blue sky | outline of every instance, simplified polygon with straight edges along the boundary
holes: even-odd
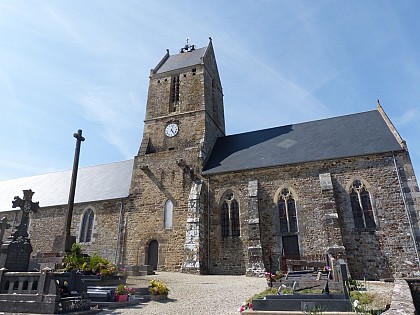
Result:
[[[205,1],[69,1],[0,0],[0,124],[1,136],[0,157],[0,180],[40,174],[72,168],[75,143],[73,133],[82,128],[86,140],[82,145],[80,167],[134,158],[141,140],[148,85],[149,70],[157,64],[168,47],[173,55],[185,44],[185,38],[190,36],[190,43],[201,47],[208,44],[208,36],[212,37],[223,87],[227,133],[231,134],[375,109],[378,98],[401,135],[407,141],[415,170],[420,173],[420,105],[420,40],[419,1],[337,1]],[[355,126],[350,132],[356,139],[363,136],[363,126]]]

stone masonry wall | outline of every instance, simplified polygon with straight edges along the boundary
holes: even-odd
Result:
[[[196,218],[191,208],[188,218],[189,195],[193,186],[203,180],[201,176],[202,165],[210,152],[216,137],[224,134],[223,97],[213,51],[210,44],[200,64],[160,74],[151,73],[143,138],[139,153],[135,158],[130,195],[130,203],[127,213],[127,231],[125,261],[129,264],[144,264],[149,262],[149,244],[153,241],[158,241],[158,270],[180,270],[186,260],[191,261],[184,266],[190,266],[192,261],[202,271],[205,266],[204,239],[198,247],[198,257],[185,255],[185,248],[191,248],[191,244],[187,245],[187,230],[192,228],[191,220],[200,218],[199,231],[194,231],[200,235],[205,235],[203,220],[205,215],[201,218],[201,204],[196,210],[200,215]],[[171,81],[173,76],[179,76],[179,103],[174,112],[170,100]],[[164,206],[168,199],[174,203],[172,228],[168,229],[164,228]],[[180,131],[173,137],[165,137],[164,130],[169,123],[177,123]],[[204,200],[206,196],[200,196],[197,200]],[[187,268],[196,273],[197,268]]]
[[[188,199],[194,178],[200,169],[198,165],[194,165],[191,161],[195,160],[197,163],[198,150],[191,149],[187,151],[168,151],[136,157],[133,182],[139,184],[138,189],[134,188],[130,200],[130,205],[127,210],[127,236],[125,261],[129,264],[148,264],[148,244],[154,240],[158,241],[158,270],[180,270],[184,258],[185,230],[187,222],[188,204]],[[171,200],[174,204],[173,213],[172,229],[164,229],[164,206],[167,200]]]
[[[121,200],[110,200],[80,204],[75,204],[73,212],[73,216],[71,230],[71,234],[75,236],[77,241],[79,239],[81,220],[84,211],[89,208],[93,209],[95,213],[95,219],[93,231],[92,241],[87,243],[81,243],[83,248],[84,252],[91,255],[97,253],[115,263],[117,246],[119,217],[120,214]],[[39,253],[51,253],[55,236],[63,233],[65,213],[67,206],[59,206],[53,207],[40,208],[37,213],[32,215],[29,228],[29,233],[33,250],[32,256],[36,256]]]
[[[245,253],[247,232],[241,229],[241,237],[237,240],[222,240],[220,228],[220,197],[223,192],[230,189],[240,196],[241,227],[246,226],[247,219],[246,188],[249,180],[259,180],[259,202],[261,233],[266,269],[274,269],[278,267],[281,248],[278,236],[278,211],[275,202],[275,197],[283,187],[287,187],[292,191],[297,205],[300,253],[302,257],[322,257],[328,247],[344,244],[351,274],[357,278],[365,276],[371,279],[412,274],[417,265],[415,248],[413,244],[407,216],[402,200],[391,153],[364,157],[358,157],[278,167],[261,170],[251,170],[242,172],[214,175],[210,177],[212,194],[211,205],[211,271],[215,273],[230,273],[229,268],[235,267],[236,272],[242,272],[242,263],[248,260]],[[355,178],[365,181],[372,198],[375,215],[378,228],[373,230],[355,230],[353,218],[350,206],[348,189]],[[406,152],[400,152],[397,159],[407,174],[404,186],[411,186],[413,208],[419,209],[417,194],[418,188]],[[334,196],[321,190],[319,174],[331,173]],[[418,226],[415,210],[412,215],[412,225]]]

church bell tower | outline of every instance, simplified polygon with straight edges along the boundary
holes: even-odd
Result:
[[[193,45],[186,44],[177,55],[170,56],[169,50],[155,68],[151,70],[143,137],[139,155],[144,155],[173,150],[182,150],[200,147],[200,158],[204,162],[209,153],[216,137],[225,135],[225,130],[223,100],[223,94],[211,40],[209,45],[198,49]]]
[[[206,47],[198,48],[188,43],[175,55],[170,55],[168,50],[163,58],[150,73],[150,79],[144,124],[143,136],[138,154],[135,159],[130,193],[133,199],[133,224],[138,226],[136,235],[128,235],[127,252],[131,250],[142,253],[136,258],[127,257],[129,262],[135,264],[149,264],[156,261],[156,269],[179,270],[186,260],[185,250],[188,242],[204,244],[203,228],[197,215],[202,211],[200,206],[202,178],[201,174],[202,168],[208,157],[217,138],[225,135],[223,94],[211,39]],[[203,261],[198,256],[203,255],[198,248],[187,255],[195,259],[194,265],[198,266]],[[157,253],[151,252],[150,242],[158,243]],[[194,198],[195,209],[190,208],[192,198]],[[194,236],[189,236],[188,231],[193,231]],[[191,226],[188,222],[196,222]],[[136,214],[142,218],[136,219]],[[194,270],[202,270],[198,267]]]

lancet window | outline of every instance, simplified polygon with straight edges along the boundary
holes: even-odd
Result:
[[[221,230],[222,238],[226,238],[230,236],[235,237],[240,237],[240,228],[239,209],[239,205],[238,201],[234,197],[233,192],[227,192],[224,197],[221,207]]]
[[[171,82],[170,102],[170,112],[175,112],[177,109],[179,102],[179,95],[180,80],[179,75],[177,76],[172,77]]]
[[[296,203],[291,192],[287,188],[283,188],[279,196],[278,202],[278,206],[281,232],[297,232],[298,230],[297,214],[296,207]]]
[[[84,212],[82,219],[82,223],[80,231],[79,241],[80,243],[91,242],[92,240],[93,228],[95,216],[93,209],[89,208]]]
[[[164,213],[164,225],[165,229],[170,229],[172,228],[173,216],[173,203],[171,200],[167,200],[166,204],[165,202]]]
[[[356,228],[376,228],[374,213],[370,194],[367,190],[364,184],[359,180],[355,180],[352,185],[350,189],[350,199],[354,222]]]

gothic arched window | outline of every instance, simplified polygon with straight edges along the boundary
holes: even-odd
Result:
[[[240,236],[240,230],[239,211],[239,203],[234,199],[233,199],[230,206],[231,210],[231,225],[232,237]]]
[[[370,194],[366,189],[363,183],[359,180],[355,180],[352,185],[350,189],[350,199],[354,222],[356,228],[376,228],[376,225],[373,210]]]
[[[224,200],[221,206],[221,221],[222,239],[230,236],[235,237],[240,237],[240,230],[239,207],[239,203],[234,197],[232,192],[227,192],[224,197]]]
[[[173,214],[173,203],[171,200],[167,200],[166,204],[165,202],[164,213],[164,228],[166,229],[170,229],[172,228]]]
[[[83,215],[82,220],[82,225],[81,225],[79,241],[81,243],[87,242],[91,242],[92,240],[93,228],[95,215],[93,209],[89,208],[88,208]]]
[[[222,237],[224,238],[229,236],[229,207],[227,203],[225,202],[223,202],[221,209],[221,219]]]
[[[279,212],[280,226],[281,232],[297,232],[298,230],[297,218],[296,203],[291,192],[287,188],[283,188],[279,196],[278,203],[277,201]]]

